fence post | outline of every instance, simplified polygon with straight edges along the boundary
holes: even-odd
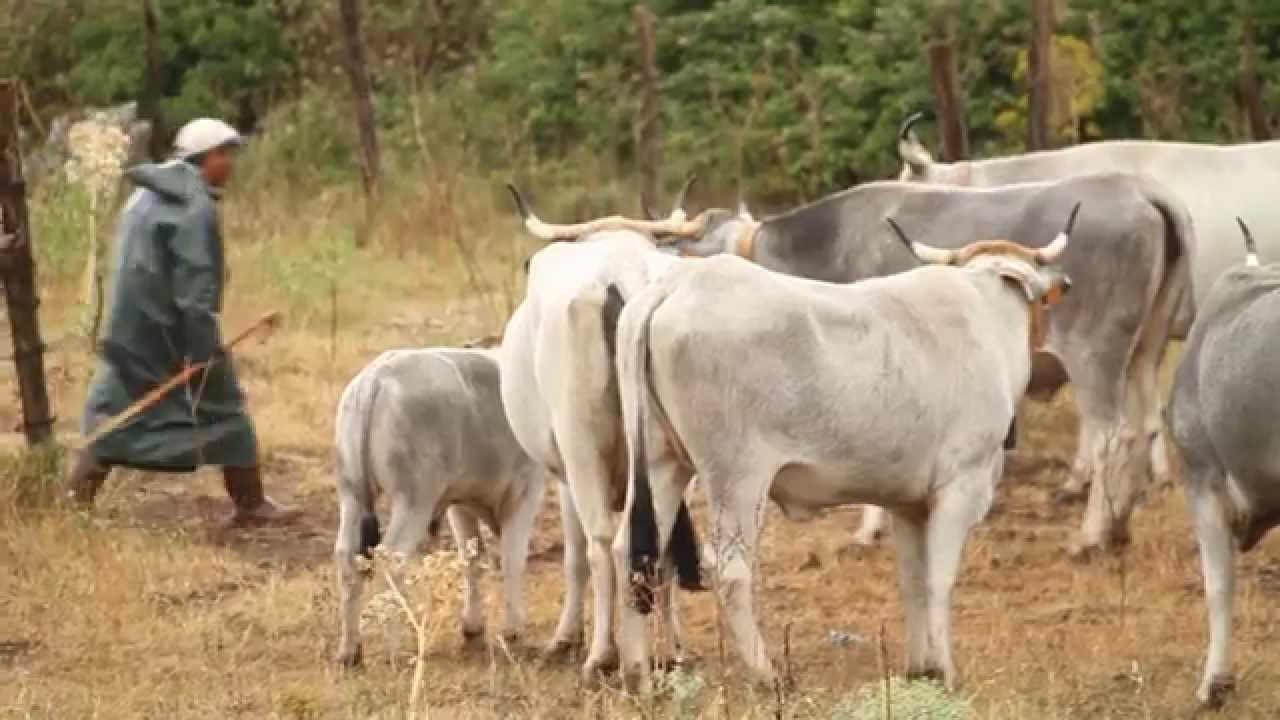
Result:
[[[40,336],[37,308],[38,302],[35,281],[35,268],[25,195],[19,129],[19,101],[21,89],[16,79],[0,79],[0,273],[10,326],[20,393],[24,435],[30,447],[51,440],[53,419],[50,412],[43,358],[45,348]]]

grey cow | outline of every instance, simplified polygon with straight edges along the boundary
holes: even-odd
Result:
[[[985,188],[1034,181],[1055,180],[1077,175],[1107,172],[1126,172],[1147,175],[1166,185],[1186,206],[1199,239],[1190,260],[1194,293],[1188,293],[1174,328],[1177,337],[1184,337],[1197,305],[1203,300],[1218,276],[1233,264],[1238,255],[1237,229],[1231,219],[1233,214],[1244,214],[1253,219],[1255,229],[1261,229],[1265,248],[1280,255],[1280,205],[1274,201],[1274,189],[1280,182],[1280,141],[1228,145],[1140,140],[1112,140],[1020,155],[952,163],[936,162],[911,129],[922,115],[916,114],[906,120],[900,130],[898,148],[903,165],[900,180]]]
[[[479,637],[484,627],[483,600],[478,585],[481,568],[477,555],[467,548],[480,537],[478,523],[483,520],[499,537],[506,612],[501,633],[508,638],[518,634],[524,619],[522,583],[532,525],[543,500],[546,482],[542,468],[528,457],[516,441],[505,416],[501,400],[499,362],[491,349],[429,348],[386,351],[356,375],[341,395],[336,424],[337,490],[341,518],[335,548],[341,629],[338,661],[350,667],[361,662],[359,631],[361,580],[355,559],[380,543],[390,552],[413,557],[426,538],[434,534],[445,512],[466,568],[462,629],[465,637]],[[385,536],[381,538],[373,504],[379,492],[390,498],[390,518]]]
[[[1280,269],[1280,262],[1262,267],[1242,222],[1248,244],[1245,264],[1222,273],[1200,306],[1176,373],[1169,409],[1173,439],[1184,458],[1186,494],[1198,536],[1209,618],[1209,641],[1203,679],[1198,692],[1201,701],[1217,706],[1235,686],[1230,653],[1235,551],[1248,552],[1280,521]]]
[[[733,642],[754,675],[767,682],[776,678],[754,615],[752,570],[769,498],[791,519],[804,521],[830,506],[868,502],[894,509],[900,589],[907,616],[908,673],[954,679],[950,639],[950,596],[968,532],[987,512],[1002,471],[1004,438],[1031,373],[1031,352],[1043,337],[1045,307],[1070,286],[1059,263],[1068,247],[1070,220],[1052,243],[1036,251],[1010,242],[980,242],[955,251],[908,243],[917,257],[931,266],[853,284],[831,284],[773,273],[731,256],[674,265],[626,305],[618,324],[618,370],[631,469],[626,517],[613,546],[621,583],[653,578],[692,469],[707,497],[719,598]],[[622,609],[620,643],[624,674],[632,686],[643,686],[648,672],[646,602],[638,600]]]
[[[683,238],[681,252],[688,255],[737,254],[775,271],[831,282],[849,282],[896,273],[911,267],[913,261],[889,231],[883,219],[891,215],[913,230],[921,243],[954,249],[978,237],[1049,238],[1058,230],[1073,204],[1081,201],[1089,209],[1063,262],[1076,284],[1071,297],[1049,318],[1044,353],[1056,357],[1075,387],[1081,419],[1080,438],[1068,492],[1092,486],[1082,527],[1070,546],[1075,553],[1127,541],[1128,518],[1139,490],[1151,474],[1151,456],[1163,454],[1156,373],[1179,302],[1189,286],[1188,260],[1195,238],[1182,202],[1156,182],[1133,175],[1109,174],[988,189],[976,189],[897,182],[868,183],[757,223],[742,211],[707,210],[691,221],[672,223],[668,233]],[[1048,379],[1061,383],[1059,371]]]

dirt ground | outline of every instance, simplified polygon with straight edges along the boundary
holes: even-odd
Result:
[[[216,473],[176,478],[129,473],[113,477],[94,516],[0,509],[0,718],[402,718],[414,669],[401,658],[392,663],[381,626],[365,629],[366,667],[350,675],[335,668],[336,609],[330,558],[335,525],[331,442],[333,407],[346,379],[383,348],[465,340],[492,325],[467,306],[441,305],[434,315],[388,315],[343,326],[335,339],[322,322],[301,323],[240,354],[240,366],[266,452],[269,492],[306,508],[306,519],[293,527],[229,532],[212,529],[227,507]],[[1204,607],[1195,542],[1179,491],[1153,491],[1135,516],[1134,543],[1125,555],[1079,563],[1068,560],[1063,547],[1082,510],[1049,502],[1073,450],[1073,416],[1068,398],[1027,407],[1021,446],[1009,461],[995,510],[971,538],[954,598],[953,633],[963,681],[959,690],[981,718],[1190,718],[1205,642]],[[759,613],[774,655],[796,684],[783,698],[746,687],[736,660],[724,661],[711,595],[684,596],[681,609],[689,635],[694,691],[639,704],[612,687],[583,687],[573,665],[542,662],[536,651],[552,634],[562,594],[558,516],[550,497],[532,545],[527,591],[530,621],[520,646],[465,650],[457,627],[456,577],[439,577],[413,590],[430,607],[423,696],[433,718],[704,717],[831,718],[831,702],[880,677],[877,643],[882,629],[891,670],[902,666],[902,620],[890,548],[846,550],[858,511],[841,508],[812,523],[796,524],[771,511],[761,557]],[[1280,628],[1280,537],[1274,536],[1240,562],[1235,636],[1240,692],[1220,717],[1280,717],[1280,667],[1274,661],[1274,639]],[[55,354],[50,367],[61,432],[70,434],[89,371],[84,360]],[[489,573],[485,582],[492,628],[497,626],[497,578]],[[257,313],[250,302],[226,323],[241,326]],[[4,406],[0,420],[9,430],[17,412]]]

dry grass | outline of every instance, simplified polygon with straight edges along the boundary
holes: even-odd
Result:
[[[513,221],[495,193],[446,210],[430,185],[398,199],[369,251],[338,252],[326,245],[331,229],[345,227],[350,197],[298,198],[288,212],[273,210],[246,190],[227,205],[234,271],[225,325],[236,329],[269,308],[282,308],[289,319],[281,333],[239,354],[240,368],[264,444],[271,492],[307,507],[307,520],[296,527],[224,533],[209,529],[226,504],[215,473],[180,478],[127,474],[112,478],[94,518],[0,505],[0,718],[401,718],[413,668],[389,661],[381,632],[366,630],[366,669],[346,676],[334,668],[336,613],[329,556],[337,516],[332,496],[331,425],[336,398],[346,380],[366,361],[387,347],[452,343],[499,329],[509,293],[504,288],[529,245],[512,246]],[[955,596],[954,631],[966,695],[983,718],[1173,718],[1189,716],[1206,634],[1196,547],[1180,494],[1166,491],[1149,498],[1136,516],[1135,541],[1126,558],[1075,564],[1062,551],[1080,509],[1057,510],[1048,503],[1072,450],[1070,402],[1034,407],[992,516],[973,536]],[[574,666],[541,664],[532,647],[551,636],[562,593],[558,521],[549,503],[533,542],[528,591],[530,617],[525,648],[464,651],[449,597],[432,605],[424,690],[432,718],[589,717],[826,718],[837,699],[878,678],[876,631],[884,622],[890,666],[902,663],[902,623],[890,550],[843,551],[857,515],[843,510],[803,526],[773,515],[763,541],[760,614],[775,653],[788,626],[796,689],[779,705],[772,693],[753,692],[740,681],[737,662],[722,665],[711,597],[685,597],[682,608],[697,660],[683,682],[702,691],[640,704],[611,690],[580,687]],[[1242,691],[1222,717],[1265,718],[1280,716],[1280,669],[1267,659],[1279,621],[1280,568],[1275,537],[1241,562],[1236,636]],[[91,366],[82,348],[49,356],[52,390],[63,433],[71,433]],[[72,284],[60,282],[45,290],[45,324],[51,336],[73,324]],[[457,253],[459,239],[486,260],[469,271]],[[497,612],[497,577],[489,577],[491,623]],[[335,280],[339,310],[334,338],[329,317]],[[6,401],[0,421],[10,428],[17,414]],[[851,633],[852,643],[833,645],[830,631]]]

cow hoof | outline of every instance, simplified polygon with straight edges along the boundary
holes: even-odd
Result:
[[[680,653],[673,656],[652,657],[650,663],[652,671],[658,673],[669,673],[689,666],[689,660]]]
[[[1206,709],[1215,710],[1221,709],[1236,690],[1236,684],[1233,676],[1215,676],[1201,690],[1198,694],[1202,704]]]
[[[462,637],[465,645],[471,645],[478,644],[484,641],[485,633],[485,629],[483,625],[476,627],[469,627],[464,625],[462,629]]]
[[[511,628],[504,628],[499,632],[498,636],[502,643],[508,647],[514,647],[519,644],[521,635],[520,630]]]
[[[1055,491],[1051,499],[1055,505],[1062,506],[1074,505],[1082,502],[1086,497],[1086,488],[1062,487]]]
[[[922,680],[932,682],[941,685],[945,685],[945,674],[940,668],[932,667],[923,667],[925,668],[909,669],[906,674],[906,679],[910,682],[918,681]]]
[[[589,686],[595,687],[602,683],[604,679],[616,673],[619,668],[619,661],[615,650],[602,658],[589,658],[582,668],[582,679]]]
[[[858,532],[853,535],[852,542],[852,546],[869,547],[875,547],[879,544],[883,534],[881,531],[876,531],[872,532]]]
[[[622,687],[625,693],[641,697],[649,697],[652,693],[652,686],[650,674],[642,671],[641,666],[627,666],[621,673]]]
[[[583,645],[581,641],[561,640],[555,640],[544,650],[543,655],[544,659],[548,661],[565,663],[572,662]]]
[[[363,663],[363,655],[361,646],[357,646],[354,650],[345,650],[340,652],[336,659],[337,664],[342,668],[348,670],[352,670],[360,668]]]
[[[1078,539],[1074,539],[1067,545],[1067,553],[1069,558],[1078,563],[1088,563],[1092,561],[1100,555],[1102,548],[1095,542]]]

